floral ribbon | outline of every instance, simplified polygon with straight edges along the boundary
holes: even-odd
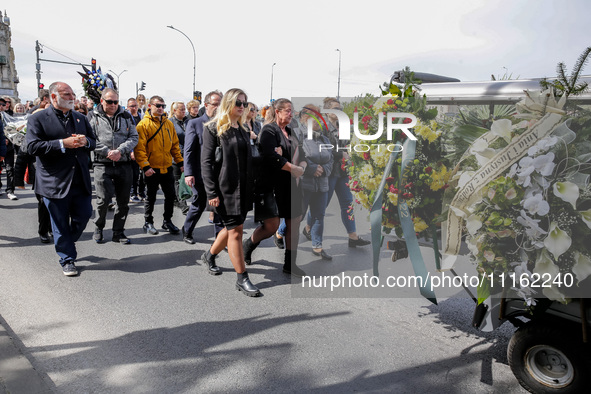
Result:
[[[482,189],[493,180],[500,176],[513,164],[526,154],[528,149],[541,139],[549,135],[558,125],[562,118],[559,114],[549,113],[537,122],[532,128],[510,142],[508,146],[498,153],[486,164],[476,172],[471,180],[458,190],[450,204],[448,214],[445,241],[444,253],[450,255],[459,255],[463,226],[463,222],[466,215],[466,208],[474,203],[480,198]],[[442,269],[452,268],[443,265]]]

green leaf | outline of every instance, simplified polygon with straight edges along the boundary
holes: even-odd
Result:
[[[490,285],[489,280],[485,278],[486,279],[482,280],[482,274],[480,274],[479,277],[479,285],[477,289],[477,292],[478,304],[480,304],[486,300],[490,295]]]
[[[470,144],[474,142],[478,138],[489,131],[484,128],[473,125],[461,125],[455,127],[452,131],[453,135],[460,138],[466,142]]]
[[[389,90],[389,92],[393,95],[401,96],[402,94],[401,90],[400,89],[397,85],[393,84],[391,84]]]

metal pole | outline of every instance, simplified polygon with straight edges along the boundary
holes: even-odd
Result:
[[[196,90],[195,86],[196,70],[196,53],[195,48],[192,41],[191,40],[187,35],[180,30],[175,28],[171,25],[167,26],[167,27],[177,31],[184,35],[189,41],[192,47],[194,56],[194,62],[193,81],[193,90],[191,94],[191,97],[193,97],[194,93]]]
[[[273,87],[274,71],[274,67],[276,64],[277,63],[273,63],[272,67],[271,82],[271,88],[270,99],[270,103],[272,103],[273,99]]]
[[[340,100],[340,90],[341,72],[341,57],[342,53],[341,51],[337,49],[339,53],[339,63],[338,80],[338,87],[337,96],[337,100]]]
[[[37,59],[36,68],[36,74],[37,80],[38,94],[39,92],[39,86],[41,82],[41,66],[40,62],[39,53],[42,52],[40,45],[38,40],[36,40],[36,48],[35,46],[36,54],[36,61]]]
[[[124,70],[120,73],[118,74],[115,72],[111,70],[107,70],[110,72],[111,72],[117,76],[117,85],[118,89],[117,90],[119,94],[120,88],[120,82],[119,84],[120,75],[129,70]]]

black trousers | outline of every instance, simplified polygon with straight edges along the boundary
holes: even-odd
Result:
[[[145,176],[145,181],[147,188],[147,197],[143,207],[145,211],[144,215],[146,223],[154,223],[153,214],[157,193],[160,186],[164,194],[164,212],[163,217],[165,221],[171,220],[173,213],[176,196],[174,188],[174,174],[173,176],[172,166],[168,168],[166,173],[160,173],[160,170],[154,169],[155,173],[150,176]]]

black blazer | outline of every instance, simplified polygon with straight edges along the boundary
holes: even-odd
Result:
[[[247,155],[246,160],[247,168],[240,168],[238,144],[236,135],[231,130],[218,139],[216,122],[206,125],[203,132],[203,143],[201,169],[204,184],[208,200],[218,197],[226,215],[245,215],[252,208],[253,196],[252,155],[249,143],[249,136],[245,129],[240,125],[240,131],[248,145],[246,151]],[[216,147],[221,144],[223,157],[221,165],[215,162],[215,153]],[[246,172],[246,185],[240,185],[240,174]]]
[[[70,123],[73,119],[73,124],[66,128],[57,115],[52,105],[44,110],[31,115],[28,119],[26,138],[28,153],[37,157],[36,163],[35,192],[47,198],[64,198],[69,192],[75,172],[75,166],[79,166],[83,184],[89,196],[92,192],[89,170],[89,151],[95,149],[96,141],[92,129],[86,117],[77,111],[70,110]],[[59,140],[69,137],[72,133],[85,135],[89,144],[88,148],[65,149],[65,153],[62,152]]]
[[[201,152],[203,143],[202,138],[204,123],[208,121],[210,117],[204,116],[190,120],[187,124],[185,135],[185,142],[183,155],[184,157],[184,170],[185,176],[191,176],[195,177],[196,183],[201,184],[203,183],[201,173]]]

